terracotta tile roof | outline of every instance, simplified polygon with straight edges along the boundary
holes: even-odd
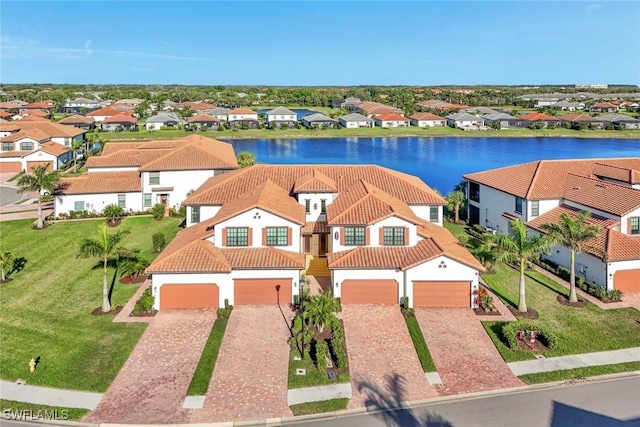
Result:
[[[626,235],[614,230],[607,230],[606,249],[607,257],[608,261],[614,261],[635,260],[640,259],[640,237],[637,237]]]
[[[321,172],[314,170],[307,174],[300,177],[295,181],[293,191],[295,193],[335,193],[338,191],[334,180]]]
[[[73,115],[68,117],[67,117],[58,121],[58,123],[71,125],[80,123],[81,124],[90,124],[94,123],[95,119],[92,117],[88,117],[80,115]]]
[[[361,180],[348,189],[340,193],[333,203],[327,206],[327,217],[329,225],[369,225],[389,217],[394,216],[398,217],[417,225],[421,221],[413,212],[406,203],[396,198],[365,181]]]
[[[182,229],[157,257],[149,268],[154,267],[159,262],[182,249],[196,240],[204,240],[214,235],[213,227],[209,225],[211,220],[207,220],[189,227]]]
[[[219,223],[255,208],[259,208],[300,225],[305,225],[305,210],[304,206],[300,204],[285,190],[269,179],[261,184],[231,200],[227,201],[220,209],[212,220],[211,224],[214,225]]]
[[[630,184],[640,184],[640,170],[637,170],[600,163],[596,163],[594,166],[593,174],[600,178],[606,178]]]
[[[394,112],[395,113],[402,113],[401,109],[383,104],[376,102],[368,101],[364,101],[354,105],[356,106],[367,114],[372,115],[376,115]]]
[[[40,145],[40,151],[59,157],[61,155],[71,150],[64,145],[52,142],[46,142]]]
[[[567,179],[566,188],[563,199],[618,216],[623,216],[640,207],[640,190],[635,189],[604,181],[594,178],[590,178],[569,174]]]
[[[409,118],[414,120],[423,121],[446,121],[446,119],[445,118],[432,113],[426,112],[422,112],[414,114]]]
[[[0,109],[5,110],[17,110],[21,108],[21,106],[20,105],[9,102],[0,102]]]
[[[0,111],[0,118],[4,118],[13,116],[13,114],[3,111]]]
[[[115,123],[126,123],[135,124],[137,123],[137,119],[128,114],[122,113],[120,113],[106,118],[102,123],[104,124]]]
[[[575,219],[581,211],[580,209],[563,204],[525,223],[527,226],[541,232],[543,231],[541,227],[543,224],[550,223],[558,223],[562,214],[566,214]],[[614,227],[620,223],[617,220],[596,215],[592,213],[589,218],[588,222],[589,224],[596,225],[605,229]]]
[[[115,108],[111,106],[107,106],[109,107],[104,107],[97,110],[91,111],[85,115],[89,117],[100,116],[114,116],[120,114],[124,114],[131,115],[134,111],[129,111],[118,108]]]
[[[464,264],[480,271],[485,271],[484,267],[455,237],[451,232],[442,226],[436,225],[426,221],[422,221],[421,225],[418,228],[418,235],[427,238],[433,239],[447,257],[451,258]]]
[[[389,169],[374,165],[274,165],[258,164],[253,166],[213,177],[206,182],[191,196],[182,204],[187,205],[220,205],[257,186],[269,179],[287,191],[291,192],[297,179],[316,170],[322,173],[335,181],[338,192],[342,192],[359,181],[364,180],[395,197],[404,201],[409,204],[422,205],[446,205],[444,199],[438,195],[418,178]]]
[[[231,266],[220,250],[207,240],[194,240],[163,258],[152,263],[146,270],[149,273],[174,272],[188,273],[211,272],[227,273],[231,272]],[[168,247],[164,252],[171,251]]]
[[[603,102],[595,104],[590,108],[613,108],[617,109],[617,106],[614,104],[610,102]]]
[[[20,125],[16,122],[3,122],[1,123],[0,124],[0,131],[6,131],[10,132],[19,131],[20,129]]]
[[[139,150],[132,149],[128,150],[120,150],[114,153],[105,155],[104,151],[101,156],[90,156],[86,162],[86,167],[90,169],[95,168],[132,167],[140,167],[140,165],[149,163],[157,159],[161,156],[168,154],[169,150]],[[113,145],[110,141],[106,146]]]
[[[34,151],[4,151],[0,152],[0,158],[4,158],[23,157],[27,155],[32,153]]]
[[[520,116],[521,119],[529,121],[560,121],[562,120],[558,118],[544,113],[531,113]]]
[[[593,176],[596,163],[631,169],[640,171],[640,157],[629,158],[558,160],[545,160],[531,162],[464,175],[465,178],[529,200],[559,199],[565,194],[566,182],[569,173],[584,176]]]
[[[65,195],[78,194],[93,194],[118,193],[141,192],[141,180],[138,172],[115,172],[113,173],[93,173],[85,174],[79,177],[69,178],[63,178],[58,192]]]
[[[315,222],[307,222],[301,230],[302,235],[321,234],[327,234],[331,231],[326,221],[319,221]]]
[[[327,254],[329,269],[336,269],[364,268],[381,269],[394,269],[401,268],[404,260],[407,256],[409,252],[409,247],[398,246],[396,247],[378,247],[363,246],[350,250]]]
[[[40,130],[51,137],[66,137],[64,138],[74,137],[85,133],[88,131],[81,129],[75,127],[40,119],[36,121],[28,121],[22,120],[15,122],[0,124],[0,130],[6,131],[39,129]]]
[[[253,269],[257,268],[272,269],[303,269],[305,264],[305,255],[301,253],[296,253],[282,250],[271,247],[266,247],[262,248],[221,248],[220,250],[233,269]]]
[[[209,115],[210,114],[198,114],[196,115],[188,118],[187,121],[189,123],[213,122],[219,122],[219,120],[217,117]]]
[[[382,114],[376,117],[376,120],[383,121],[401,121],[405,122],[410,120],[398,114],[393,112],[389,112],[389,113]]]
[[[31,129],[21,130],[18,132],[10,134],[0,139],[1,142],[14,142],[19,141],[26,138],[29,138],[39,142],[44,141],[48,141],[52,137],[40,129],[35,128]]]
[[[50,102],[43,101],[39,102],[36,102],[28,104],[20,108],[27,109],[50,109],[55,108],[55,104],[54,104]]]
[[[247,108],[236,108],[238,109],[234,109],[228,112],[228,115],[238,115],[245,114],[243,115],[252,114],[258,114],[257,112]]]

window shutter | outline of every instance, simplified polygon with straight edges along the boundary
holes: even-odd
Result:
[[[287,245],[290,246],[292,245],[292,228],[290,227],[288,227],[287,232]]]
[[[345,243],[345,229],[344,227],[340,227],[339,229],[340,237],[340,245],[344,245]]]
[[[262,230],[262,246],[266,246],[267,244],[267,229],[265,226]]]
[[[248,247],[252,247],[253,245],[252,233],[253,229],[252,228],[248,228],[247,237],[247,245]]]
[[[365,246],[369,246],[370,244],[370,230],[368,226],[365,230]]]
[[[404,227],[404,245],[407,246],[409,245],[409,229],[408,227]]]
[[[227,232],[226,228],[223,228],[222,231],[222,244],[223,246],[227,246]]]
[[[384,229],[385,228],[381,227],[379,229],[379,245],[382,246],[384,245]]]
[[[632,230],[632,222],[631,218],[628,218],[627,223],[627,232],[626,234],[630,235]]]

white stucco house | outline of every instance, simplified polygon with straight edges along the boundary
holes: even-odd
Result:
[[[326,267],[334,294],[344,304],[374,303],[379,304],[398,304],[406,296],[412,306],[452,306],[469,307],[476,303],[472,292],[478,288],[478,276],[483,267],[442,225],[442,211],[445,200],[417,178],[374,165],[273,165],[259,164],[209,179],[182,203],[187,209],[187,225],[146,271],[151,275],[156,308],[223,307],[226,302],[233,305],[254,304],[290,304],[300,292],[301,277],[310,260],[320,260]]]
[[[298,126],[297,114],[293,111],[281,106],[274,109],[270,110],[266,112],[266,117],[269,127],[274,128],[279,128],[285,125],[291,128],[297,128]]]
[[[510,221],[518,219],[526,223],[532,233],[542,233],[542,224],[557,221],[563,213],[573,217],[583,210],[591,213],[590,222],[602,228],[597,238],[587,244],[588,248],[576,256],[577,273],[586,280],[609,290],[618,289],[624,292],[640,292],[640,158],[538,161],[464,175],[467,185],[469,222],[500,232],[509,232]],[[557,245],[544,258],[569,269],[569,254],[566,248]]]
[[[179,208],[190,192],[199,188],[208,178],[237,169],[237,163],[232,146],[227,143],[198,135],[193,135],[176,140],[162,141],[107,143],[100,156],[91,156],[86,163],[87,173],[79,177],[63,179],[56,193],[54,215],[68,214],[72,211],[85,210],[92,212],[101,212],[108,204],[117,204],[130,212],[147,210],[159,203],[164,204],[166,208]]]
[[[339,117],[338,120],[341,126],[345,128],[370,128],[375,126],[374,120],[369,117],[359,113],[352,113]]]
[[[238,108],[232,110],[228,112],[227,119],[229,126],[245,126],[252,129],[259,127],[258,114],[257,112],[247,108]]]
[[[432,113],[426,112],[420,112],[410,116],[410,123],[412,126],[423,127],[442,127],[446,126],[446,120],[445,118]]]
[[[462,128],[462,129],[479,128],[484,126],[484,119],[480,117],[464,112],[457,112],[459,113],[450,114],[445,117],[447,125],[451,127]]]
[[[145,120],[145,128],[148,130],[158,130],[169,127],[178,128],[179,125],[185,124],[185,121],[178,117],[176,114],[167,112],[161,112],[150,117]]]
[[[376,127],[377,126],[382,127],[410,127],[410,119],[406,118],[399,114],[392,112],[382,114],[374,117]]]

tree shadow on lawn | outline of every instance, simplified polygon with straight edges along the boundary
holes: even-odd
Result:
[[[27,259],[23,257],[19,257],[14,260],[14,263],[12,268],[8,273],[7,271],[6,277],[8,278],[14,274],[20,273],[25,267],[27,263]]]
[[[366,394],[365,406],[372,415],[381,420],[388,426],[407,427],[452,427],[454,425],[439,415],[428,411],[420,411],[420,414],[414,409],[407,407],[405,402],[406,390],[406,379],[398,373],[390,375],[385,375],[385,379],[386,385],[384,390],[375,384],[367,381],[356,381],[357,390]]]
[[[505,303],[512,306],[512,307],[517,308],[517,303],[509,297],[507,296],[503,293],[493,287],[488,283],[487,282],[488,289],[492,292],[498,297]]]
[[[526,274],[527,278],[545,287],[554,293],[554,294],[559,295],[565,296],[567,299],[569,296],[569,289],[568,289],[563,286],[559,284],[558,285],[560,289],[556,288],[549,284],[534,277],[529,274]],[[535,272],[535,271],[536,270],[532,270],[526,273]]]

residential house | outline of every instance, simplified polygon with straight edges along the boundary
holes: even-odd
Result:
[[[138,130],[137,119],[128,114],[122,113],[109,117],[101,122],[100,127],[102,131],[112,132],[121,131],[133,131]]]
[[[376,126],[384,127],[388,128],[395,127],[410,127],[410,120],[396,113],[390,112],[375,116],[375,122]]]
[[[297,128],[298,126],[297,114],[293,111],[284,107],[280,106],[276,108],[266,112],[266,116],[267,122],[269,127],[275,129],[280,128],[284,125],[290,128]]]
[[[181,125],[182,125],[186,122],[173,113],[161,112],[157,114],[150,117],[145,120],[145,128],[148,130],[159,130],[163,128],[172,128],[177,129]]]
[[[72,100],[68,100],[61,109],[66,113],[72,113],[76,114],[82,111],[88,111],[100,108],[100,105],[98,101],[92,99],[82,98],[77,98]]]
[[[111,106],[107,106],[90,112],[85,115],[88,117],[92,117],[96,123],[104,122],[103,121],[113,116],[120,114],[125,114],[132,115],[133,113],[132,111],[128,112],[117,109]]]
[[[51,141],[51,136],[45,132],[36,128],[11,133],[1,138],[0,139],[0,170],[3,172],[12,172],[29,171],[35,166],[45,164],[52,170],[56,170],[71,158],[70,150],[62,144]]]
[[[478,106],[474,107],[470,107],[460,110],[462,111],[473,115],[480,116],[484,116],[486,115],[502,113],[504,111],[499,111],[488,107]]]
[[[11,101],[7,102],[0,102],[0,111],[10,113],[11,116],[15,114],[19,113],[21,105],[20,105],[14,102],[16,101]]]
[[[4,119],[5,120],[13,116],[13,114],[5,111],[0,111],[0,119]]]
[[[485,114],[481,116],[484,120],[484,125],[492,127],[496,127],[499,129],[520,128],[528,126],[528,122],[519,118],[506,113],[500,112],[494,112],[496,113]]]
[[[476,129],[484,127],[484,120],[482,117],[478,117],[465,112],[459,112],[453,114],[447,115],[445,118],[448,126],[453,127],[464,129]]]
[[[600,102],[602,103],[597,103],[590,107],[589,110],[591,112],[612,113],[616,113],[618,110],[618,106],[614,104],[611,102]]]
[[[497,232],[509,232],[511,221],[517,219],[524,221],[533,232],[542,232],[541,225],[548,222],[556,222],[562,212],[573,216],[584,210],[591,213],[590,221],[602,228],[596,239],[586,243],[584,252],[576,255],[577,271],[584,279],[609,290],[618,289],[627,292],[640,291],[640,157],[633,158],[538,161],[464,175],[468,191],[468,217],[471,224],[477,224]],[[556,245],[545,258],[569,268],[569,255],[566,248]]]
[[[70,148],[72,140],[84,140],[84,135],[87,131],[75,127],[53,122],[46,120],[21,120],[17,122],[9,122],[0,124],[0,139],[10,134],[22,131],[26,131],[34,129],[38,129],[48,136],[52,142],[60,144]]]
[[[349,113],[351,114],[344,115],[338,118],[338,121],[341,126],[345,128],[372,128],[375,124],[374,120],[366,116],[359,113]]]
[[[349,110],[353,107],[362,102],[363,101],[359,98],[355,97],[348,97],[339,103],[338,107],[340,108],[344,108],[348,110]]]
[[[621,129],[631,129],[636,130],[640,129],[640,120],[630,116],[616,113],[612,113],[604,115],[598,117],[598,119],[604,122],[606,126],[612,125]]]
[[[222,122],[223,121],[227,122],[228,118],[228,115],[231,110],[232,109],[221,107],[216,107],[216,108],[205,110],[205,113],[215,117]]]
[[[259,164],[209,179],[182,204],[187,206],[187,225],[148,268],[156,309],[203,307],[223,307],[226,302],[235,306],[247,304],[290,304],[301,291],[301,274],[305,268],[305,258],[312,257],[325,263],[334,296],[340,297],[342,304],[380,304],[397,305],[405,297],[413,307],[474,306],[473,292],[478,289],[478,273],[484,269],[475,259],[442,225],[442,208],[447,202],[417,178],[374,165],[273,165]]]
[[[421,113],[416,113],[410,116],[410,123],[412,126],[423,127],[442,127],[446,126],[446,120],[445,118],[432,113],[426,112],[419,112]]]
[[[543,113],[531,113],[523,115],[519,117],[526,122],[526,126],[531,128],[558,128],[564,125],[564,122],[556,117]]]
[[[96,127],[94,118],[81,115],[74,115],[67,117],[60,120],[57,123],[76,127],[80,129],[92,130]]]
[[[352,104],[349,108],[349,112],[355,112],[360,113],[369,117],[374,118],[380,115],[390,113],[395,113],[402,116],[405,115],[401,109],[376,102],[369,101],[365,101],[356,104]]]
[[[237,169],[237,163],[232,146],[227,143],[198,135],[191,135],[182,139],[108,144],[104,148],[100,156],[90,156],[86,163],[87,173],[79,177],[63,179],[55,199],[55,217],[72,211],[85,210],[92,212],[101,212],[107,205],[116,204],[128,211],[133,212],[147,210],[156,204],[164,204],[166,209],[177,208],[187,198],[189,193],[199,187],[211,177]]]
[[[439,100],[431,99],[429,100],[422,101],[415,104],[418,106],[432,110],[444,111],[457,110],[463,110],[470,107],[466,105],[450,103],[445,101]]]
[[[338,121],[335,120],[323,114],[319,113],[314,113],[303,117],[302,121],[302,125],[310,129],[315,128],[325,129],[336,128],[338,127]]]
[[[200,130],[219,130],[220,126],[220,120],[216,117],[205,113],[201,113],[194,116],[188,117],[187,121],[190,127]]]
[[[24,113],[35,110],[46,112],[49,116],[55,108],[55,104],[50,101],[37,101],[39,102],[34,102],[20,107],[20,112]]]
[[[551,104],[546,107],[556,110],[569,111],[573,111],[580,110],[584,109],[584,103],[575,102],[571,102],[564,100],[563,100]]]
[[[258,113],[250,109],[244,108],[237,108],[228,112],[228,122],[229,126],[236,127],[245,127],[251,129],[257,129],[259,126]]]
[[[575,129],[583,129],[590,128],[603,129],[605,125],[604,121],[599,117],[593,117],[587,114],[583,113],[571,113],[558,116],[555,117],[561,120],[566,123],[570,123],[571,127]]]

